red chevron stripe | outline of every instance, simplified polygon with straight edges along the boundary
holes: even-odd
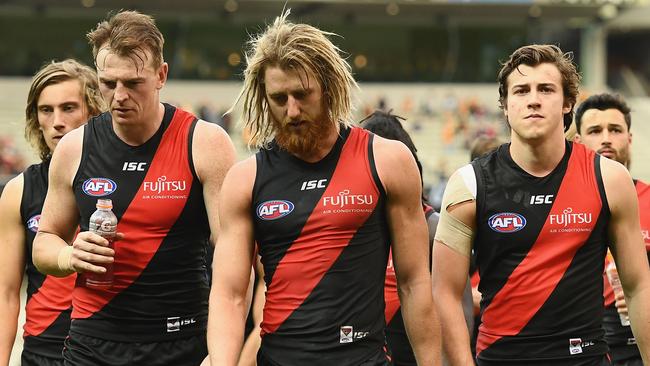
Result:
[[[125,233],[125,238],[115,243],[114,285],[109,289],[100,290],[88,288],[82,285],[75,288],[73,295],[73,307],[72,318],[87,318],[100,310],[118,294],[130,286],[140,275],[157,251],[163,240],[182,212],[190,192],[193,176],[188,164],[188,142],[189,126],[194,116],[177,108],[172,121],[163,136],[144,180],[134,198],[118,223],[118,231]],[[169,181],[185,181],[185,189],[173,192],[177,196],[185,195],[186,199],[144,199],[152,193],[145,191],[144,182],[155,182],[163,176]]]
[[[61,313],[69,309],[72,304],[72,291],[77,275],[73,274],[69,276],[60,278],[47,275],[39,289],[30,298],[25,307],[26,319],[24,326],[24,337],[31,336],[37,336],[50,327],[51,324],[59,317]]]
[[[333,264],[358,230],[368,218],[376,206],[379,192],[370,173],[370,166],[367,155],[368,143],[368,135],[357,128],[353,128],[341,152],[337,167],[327,188],[305,224],[300,235],[293,243],[277,266],[270,284],[267,290],[262,327],[262,334],[272,333],[299,307],[313,290]],[[325,203],[325,197],[337,196],[346,190],[353,194],[370,194],[374,197],[372,206],[363,206],[371,212],[337,213],[325,213],[325,211],[339,209]]]
[[[390,323],[390,322],[400,307],[400,302],[398,294],[397,283],[395,271],[393,266],[392,249],[389,252],[388,265],[385,276],[384,289],[385,310],[384,312],[385,316],[386,324]]]
[[[572,212],[581,212],[596,213],[596,217],[585,228],[593,228],[597,220],[597,215],[602,205],[595,178],[593,163],[593,153],[587,152],[582,146],[574,144],[567,170],[548,217],[536,241],[526,256],[513,272],[504,286],[494,297],[483,313],[479,336],[477,340],[477,355],[502,337],[516,335],[525,327],[542,306],[554,290],[569,266],[579,248],[583,245],[590,235],[592,231],[552,232],[552,230],[562,226],[550,224],[550,215],[562,215],[565,209],[572,208]]]

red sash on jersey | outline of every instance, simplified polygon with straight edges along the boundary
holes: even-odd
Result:
[[[379,191],[372,178],[368,153],[369,133],[353,127],[343,147],[333,175],[324,193],[305,224],[299,236],[289,248],[283,258],[278,264],[266,293],[266,300],[262,325],[262,334],[273,333],[304,301],[331,267],[361,226],[365,223],[372,212],[364,212],[337,215],[325,214],[324,197],[338,195],[347,189],[354,194],[369,194],[374,196],[374,204],[371,208],[373,212],[379,197]]]
[[[549,213],[537,239],[525,257],[512,273],[505,284],[483,311],[479,335],[477,341],[477,355],[502,337],[517,335],[529,322],[550,296],[570,265],[576,253],[585,243],[591,234],[602,206],[598,185],[594,171],[594,153],[580,145],[574,143],[566,172]],[[592,213],[594,217],[589,224],[582,224],[579,228],[585,231],[563,231],[557,225],[553,226],[550,220],[551,215],[562,215],[569,213]]]
[[[169,126],[164,133],[145,178],[134,198],[122,216],[118,224],[118,231],[125,233],[125,239],[115,242],[114,283],[110,289],[98,290],[78,285],[73,292],[73,307],[72,318],[88,318],[101,309],[117,295],[128,287],[139,277],[159,248],[163,240],[183,211],[193,182],[193,175],[189,166],[188,139],[190,128],[195,117],[186,111],[176,109]],[[174,192],[177,196],[186,195],[186,199],[145,199],[144,182],[154,182],[163,177],[167,181],[185,181],[185,189]]]
[[[24,328],[24,337],[31,336],[37,336],[47,329],[59,317],[61,313],[69,309],[72,303],[72,292],[76,278],[76,273],[61,278],[47,275],[41,286],[38,289],[30,298],[25,307],[26,317]]]

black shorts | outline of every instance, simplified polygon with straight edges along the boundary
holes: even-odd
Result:
[[[24,349],[21,355],[21,366],[64,366],[64,361],[62,357],[58,358],[54,358],[46,357],[32,353]]]
[[[392,366],[392,363],[384,348],[380,352],[378,352],[371,357],[364,361],[360,364],[356,365],[349,365],[343,364],[340,366]],[[284,366],[273,362],[264,356],[262,352],[257,352],[257,366]]]
[[[164,366],[198,366],[208,356],[206,337],[205,333],[185,338],[176,339],[171,341],[146,343],[138,342],[118,342],[105,340],[71,332],[69,337],[64,342],[63,356],[65,366]]]
[[[612,366],[643,366],[643,360],[639,357],[637,358],[633,358],[617,361],[612,361]]]
[[[570,360],[558,360],[536,361],[535,360],[516,362],[504,362],[502,361],[488,362],[484,360],[477,360],[477,365],[482,366],[611,366],[612,364],[607,356],[599,356],[595,357],[589,357],[577,358]]]

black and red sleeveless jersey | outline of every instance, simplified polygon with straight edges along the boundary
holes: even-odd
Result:
[[[354,127],[342,130],[338,139],[329,154],[317,163],[309,163],[301,160],[274,145],[257,153],[257,170],[252,199],[255,237],[264,267],[267,288],[262,325],[262,343],[260,352],[273,362],[282,365],[327,365],[358,364],[382,349],[384,342],[384,307],[383,288],[389,248],[389,235],[385,213],[385,193],[375,168],[372,146],[373,135],[362,129]]]
[[[477,227],[474,245],[480,277],[479,289],[482,294],[480,327],[476,350],[478,362],[494,363],[514,361],[550,360],[554,365],[573,364],[577,358],[600,357],[607,351],[601,323],[603,313],[602,274],[607,244],[607,226],[610,215],[600,171],[600,157],[582,145],[566,142],[565,154],[556,168],[545,177],[535,177],[522,170],[511,158],[508,144],[503,145],[496,151],[471,163],[477,179]]]
[[[615,306],[615,299],[613,291],[605,274],[603,274],[604,285],[605,309],[605,314],[603,318],[603,324],[605,331],[605,338],[610,348],[610,355],[614,361],[624,360],[633,357],[640,359],[640,354],[636,344],[636,340],[633,334],[630,326],[622,326],[618,312]],[[650,256],[650,186],[644,182],[639,180],[635,180],[635,184],[639,205],[640,224],[643,237],[648,255]]]
[[[206,330],[209,291],[205,261],[206,244],[209,237],[209,228],[201,185],[194,170],[191,153],[192,136],[197,120],[195,116],[165,103],[164,118],[158,131],[146,142],[139,146],[129,146],[119,139],[113,130],[110,113],[106,113],[92,119],[85,127],[81,162],[73,183],[73,188],[79,210],[81,231],[88,231],[89,216],[95,211],[98,198],[112,199],[114,213],[118,219],[118,231],[124,233],[124,239],[115,242],[114,283],[110,289],[101,290],[85,287],[85,275],[79,275],[73,295],[73,306],[71,331],[108,340],[132,342],[153,342],[190,336]]]
[[[25,258],[27,281],[27,298],[25,310],[26,320],[24,326],[24,351],[50,358],[62,359],[63,341],[68,334],[72,301],[72,295],[76,274],[61,278],[42,274],[36,268],[33,263],[32,256],[33,241],[38,230],[41,212],[47,191],[48,183],[49,160],[38,164],[32,165],[23,172],[24,183],[20,209],[21,220],[24,226],[25,242]]]

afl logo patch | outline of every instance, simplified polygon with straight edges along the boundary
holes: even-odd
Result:
[[[491,216],[488,220],[488,225],[493,231],[501,233],[511,233],[516,232],[524,228],[526,224],[526,218],[520,214],[507,212],[505,213],[498,213]]]
[[[38,214],[33,216],[27,221],[27,228],[31,231],[35,233],[38,231],[38,228],[41,216],[42,215]]]
[[[117,188],[117,184],[113,180],[106,178],[89,178],[83,183],[82,188],[83,192],[87,195],[95,197],[100,197],[108,195],[114,192]]]
[[[275,220],[285,216],[291,213],[294,209],[294,205],[292,202],[284,200],[270,200],[262,203],[258,206],[256,212],[258,217],[263,220]]]

